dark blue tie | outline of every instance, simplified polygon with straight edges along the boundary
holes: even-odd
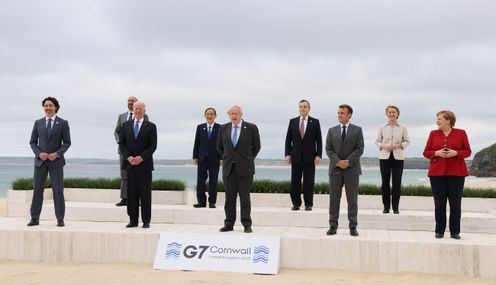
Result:
[[[129,113],[128,121],[132,120],[133,118],[133,113]]]
[[[139,130],[139,121],[137,120],[134,126],[134,134],[135,140],[138,136]]]
[[[210,126],[208,126],[208,137],[210,140],[212,132],[212,127]]]
[[[233,145],[236,146],[238,139],[238,130],[237,132],[238,126],[234,126],[234,129],[232,141]]]
[[[345,141],[346,135],[346,126],[342,126],[342,132],[341,137],[343,142]]]
[[[46,130],[47,137],[49,137],[52,129],[52,119],[50,119],[52,118],[48,119],[48,122]]]

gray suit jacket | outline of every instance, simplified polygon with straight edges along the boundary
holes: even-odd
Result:
[[[241,127],[242,129],[236,146],[233,145],[231,137],[232,123],[227,123],[221,126],[218,134],[217,143],[217,150],[224,162],[223,167],[223,175],[228,176],[234,164],[236,168],[236,172],[238,176],[249,176],[255,174],[255,169],[254,160],[261,148],[260,138],[258,129],[256,125],[243,121]]]
[[[117,144],[119,145],[119,139],[122,127],[122,126],[128,119],[128,112],[121,113],[118,117],[117,123],[114,132],[114,137]],[[150,121],[146,113],[144,116],[144,121]],[[118,146],[118,152],[120,155],[120,150]]]
[[[35,121],[31,135],[30,143],[31,148],[35,155],[35,166],[39,167],[46,163],[53,167],[63,167],[65,164],[64,153],[67,151],[71,144],[69,125],[67,121],[57,116],[55,117],[50,135],[47,137],[46,128],[46,118],[44,117]],[[44,161],[39,158],[41,152],[51,153],[56,152],[60,157],[53,161],[48,160]]]
[[[360,158],[364,150],[364,141],[361,127],[351,124],[349,124],[345,141],[343,143],[341,136],[341,127],[338,125],[329,129],[327,136],[325,149],[327,154],[330,159],[329,170],[329,175],[360,175],[361,173]],[[344,170],[336,166],[339,160],[349,160],[350,167]]]

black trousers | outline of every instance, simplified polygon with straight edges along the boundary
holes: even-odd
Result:
[[[127,195],[128,197],[127,212],[130,218],[130,223],[138,223],[139,213],[139,206],[141,201],[141,217],[143,223],[150,223],[151,217],[151,196],[152,172],[151,170],[145,171],[133,167],[127,171],[128,177],[128,191]]]
[[[315,163],[306,163],[300,162],[298,163],[292,163],[291,168],[291,184],[290,193],[291,199],[293,206],[300,207],[302,203],[301,197],[302,187],[302,176],[303,178],[303,195],[305,206],[313,207],[314,184],[315,182]]]
[[[380,159],[380,167],[382,182],[382,198],[384,209],[389,210],[391,206],[391,185],[390,187],[391,175],[392,177],[392,207],[394,211],[399,210],[399,204],[401,192],[401,183],[404,165],[404,160],[396,160],[391,152],[389,159],[383,160],[385,159]]]
[[[229,175],[223,177],[225,186],[225,204],[224,209],[226,217],[223,224],[227,227],[233,227],[235,223],[236,219],[236,205],[237,195],[239,194],[240,199],[241,217],[241,222],[244,227],[252,226],[251,213],[251,208],[250,193],[253,181],[253,176],[239,176],[237,175],[235,166],[233,165],[229,174]]]
[[[430,179],[431,186],[433,193],[435,205],[435,219],[436,223],[435,232],[444,234],[446,227],[446,209],[447,199],[449,202],[450,210],[449,221],[450,235],[459,234],[460,232],[461,206],[465,177],[461,176],[431,176]]]
[[[212,161],[207,158],[202,161],[198,163],[197,172],[197,192],[196,194],[198,203],[202,205],[206,205],[207,199],[205,192],[206,192],[206,180],[209,179],[209,183],[208,200],[209,203],[215,204],[217,199],[217,189],[218,175],[220,166],[218,161]]]

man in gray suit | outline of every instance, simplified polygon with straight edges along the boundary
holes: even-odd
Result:
[[[49,173],[52,186],[55,213],[57,220],[57,226],[64,227],[65,205],[63,190],[63,166],[65,165],[64,154],[67,151],[71,144],[69,126],[68,122],[56,115],[60,107],[58,100],[52,97],[46,97],[42,102],[46,117],[36,120],[31,134],[30,143],[31,148],[35,155],[34,168],[33,187],[34,191],[30,211],[31,219],[27,226],[35,226],[39,225],[39,218],[42,209],[44,186]]]
[[[339,215],[340,203],[343,185],[345,186],[348,208],[348,215],[350,235],[354,236],[358,236],[357,225],[357,214],[358,210],[357,201],[357,190],[359,183],[359,176],[361,173],[360,158],[364,150],[364,141],[361,127],[349,123],[353,113],[353,110],[351,106],[344,104],[339,106],[338,113],[338,117],[339,125],[329,129],[326,141],[326,145],[325,149],[330,160],[329,168],[330,188],[330,220],[330,228],[327,232],[327,235],[335,235],[337,231]]]
[[[233,231],[234,224],[236,219],[236,204],[237,196],[239,193],[241,208],[241,222],[244,227],[244,233],[252,233],[252,227],[250,194],[255,168],[254,160],[261,148],[259,132],[257,126],[242,120],[242,110],[240,106],[234,105],[227,111],[231,122],[221,126],[218,134],[217,145],[218,152],[221,156],[221,165],[223,165],[223,178],[225,190],[225,204],[224,208],[226,217],[224,221],[224,225],[219,231],[224,232]]]
[[[133,107],[135,102],[139,100],[134,96],[130,96],[127,100],[128,111],[121,114],[118,117],[117,123],[114,132],[114,136],[117,144],[119,145],[119,138],[123,124],[128,121],[134,120]],[[115,204],[117,206],[127,206],[127,171],[123,167],[126,162],[126,158],[122,155],[119,148],[118,149],[120,164],[120,170],[121,182],[120,186],[121,188],[120,195],[121,201]],[[148,117],[145,113],[144,120],[148,122]]]

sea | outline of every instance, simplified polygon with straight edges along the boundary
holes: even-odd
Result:
[[[86,159],[82,160],[74,159],[68,159],[64,171],[65,178],[79,178],[84,177],[95,178],[99,177],[110,178],[114,178],[119,177],[119,166],[117,160]],[[34,169],[33,162],[33,158],[12,158],[0,157],[0,198],[5,197],[7,189],[11,189],[12,181],[17,178],[32,178]],[[176,179],[186,182],[188,190],[194,191],[196,183],[196,166],[191,164],[173,165],[155,164],[155,170],[153,173],[153,179]],[[261,165],[256,167],[256,173],[254,179],[258,180],[263,179],[269,179],[279,181],[290,180],[290,166],[275,166]],[[427,169],[405,169],[403,175],[402,184],[409,185],[428,184]],[[360,183],[364,183],[377,185],[381,184],[380,172],[378,168],[363,168],[360,178]],[[328,166],[320,166],[316,168],[316,182],[328,182]],[[471,177],[466,179],[477,180],[480,178]]]

